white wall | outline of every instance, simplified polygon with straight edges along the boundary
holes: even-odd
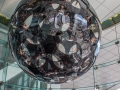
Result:
[[[22,0],[0,0],[0,14],[1,14],[9,18],[11,17],[15,10],[17,6],[20,2]]]
[[[3,70],[0,70],[0,81],[2,81],[2,76]]]
[[[60,88],[60,84],[51,84],[51,88],[53,88],[52,90],[59,90]],[[50,84],[47,84],[47,86],[48,90],[49,90],[50,86]],[[56,88],[57,88],[59,89],[53,89]]]

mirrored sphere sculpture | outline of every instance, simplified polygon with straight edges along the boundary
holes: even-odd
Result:
[[[17,62],[17,63],[23,70],[25,72],[32,77],[39,80],[52,83],[60,83],[69,82],[76,79],[81,76],[89,70],[93,65],[98,54],[100,48],[101,28],[99,21],[95,12],[91,6],[87,1],[88,0],[48,0],[50,1],[42,0],[36,0],[36,2],[27,2],[17,8],[13,16],[12,15],[9,31],[9,42],[11,50],[11,52]]]

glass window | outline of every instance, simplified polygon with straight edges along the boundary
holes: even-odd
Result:
[[[2,81],[2,76],[3,70],[0,70],[0,81]]]

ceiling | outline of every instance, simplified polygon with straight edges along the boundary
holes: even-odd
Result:
[[[21,0],[0,0],[0,14],[2,14],[7,17],[10,18],[14,12],[15,10],[15,9]]]
[[[67,83],[61,85],[62,88],[74,88],[72,87],[79,88],[91,86],[94,86],[94,80],[96,81],[96,85],[100,85],[105,86],[99,89],[100,90],[118,90],[116,89],[120,88],[120,85],[115,83],[116,81],[120,81],[120,68],[119,70],[120,64],[117,63],[120,54],[118,50],[120,50],[120,45],[115,45],[114,42],[110,42],[116,40],[118,38],[120,38],[120,24],[119,22],[116,26],[116,30],[115,27],[115,26],[109,28],[103,31],[102,34],[101,47],[107,45],[109,45],[105,48],[103,48],[101,49],[95,64],[101,67],[96,70],[94,70],[95,74],[93,74],[93,69],[89,70],[87,73],[80,77],[76,80],[74,81],[74,85],[73,87],[73,82]],[[88,0],[95,10],[101,22],[115,15],[115,14],[120,12],[120,1],[118,0]],[[112,81],[113,82],[112,85],[109,86],[109,85]],[[103,85],[103,84],[107,84],[108,85]],[[110,44],[113,43],[112,45]],[[92,76],[95,75],[94,77]],[[89,88],[88,90],[90,90]]]
[[[112,16],[114,16],[116,13],[120,12],[120,0],[88,0],[91,5],[92,5],[96,12],[101,22],[104,21]]]
[[[94,71],[96,72],[95,73],[97,85],[105,84],[113,82],[120,81],[120,68],[119,70],[120,64],[117,63],[117,61],[119,58],[120,53],[118,52],[118,48],[120,51],[120,45],[117,45],[112,42],[113,43],[112,45],[110,43],[111,41],[116,40],[116,32],[117,30],[117,38],[120,38],[120,22],[117,26],[116,24],[116,30],[114,26],[110,28],[103,31],[102,34],[101,47],[107,45],[108,45],[108,47],[104,48],[101,49],[97,59],[96,60],[95,66],[96,65],[98,65],[98,69]],[[87,72],[87,73],[80,77],[76,80],[74,82],[74,87],[79,88],[83,87],[94,86],[94,80],[93,73],[93,69],[92,69]],[[112,86],[107,86],[103,88],[100,88],[100,90],[107,90],[107,88],[109,88],[111,89],[108,90],[118,90],[116,89],[120,88],[120,85],[119,84],[114,86],[112,87],[114,88],[110,88],[110,87]],[[61,85],[62,88],[73,88],[73,82],[69,82],[71,83],[66,83]],[[111,46],[109,46],[109,44],[111,45]],[[100,69],[99,67],[100,65]]]
[[[110,81],[111,82],[120,81],[120,68],[119,70],[120,64],[115,63],[111,65],[108,65],[112,62],[116,61],[116,59],[119,59],[119,54],[118,50],[120,49],[119,47],[120,45],[118,45],[118,46],[114,44],[110,46],[109,47],[109,42],[110,42],[117,39],[115,38],[120,38],[120,24],[117,24],[116,27],[116,31],[114,26],[107,29],[102,32],[102,36],[101,45],[108,45],[108,47],[106,48],[101,49],[98,57],[96,61],[95,65],[101,65],[101,68],[99,68],[96,70],[95,71],[96,79],[95,79],[97,83],[95,84],[99,85],[108,83],[108,86],[106,86],[102,88],[99,89],[102,90],[116,90],[120,87],[119,83],[117,86],[115,83],[113,83],[114,85],[109,86]],[[88,0],[95,10],[96,11],[99,18],[101,22],[115,15],[115,14],[120,12],[120,0]],[[15,9],[15,8],[19,3],[22,0],[0,0],[0,13],[10,18]],[[93,69],[92,69],[87,72],[87,73],[80,77],[76,80],[74,82],[74,87],[79,88],[79,87],[83,87],[94,86],[94,80],[93,73]],[[71,83],[66,83],[61,85],[61,88],[73,88],[73,82],[69,82]],[[107,65],[107,67],[102,67],[102,65]],[[110,63],[105,63],[108,62]],[[104,63],[106,64],[103,64]],[[114,87],[111,87],[112,86]]]
[[[109,18],[119,12],[120,12],[120,1],[118,0],[88,0],[95,10],[96,11],[101,22]],[[10,18],[18,4],[21,3],[19,2],[23,0],[10,0],[10,3],[9,0],[0,0],[0,13]]]

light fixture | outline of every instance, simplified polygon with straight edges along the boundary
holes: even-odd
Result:
[[[12,18],[11,19],[11,24],[9,30],[9,43],[11,50],[12,54],[20,67],[25,72],[32,77],[36,79],[50,83],[58,83],[56,84],[72,81],[81,76],[85,73],[92,67],[99,52],[100,47],[101,31],[101,26],[96,14],[95,14],[94,10],[91,7],[85,6],[89,4],[87,4],[81,0],[56,0],[49,1],[43,0],[35,0],[37,1],[31,4],[26,4],[27,2],[17,8]]]

